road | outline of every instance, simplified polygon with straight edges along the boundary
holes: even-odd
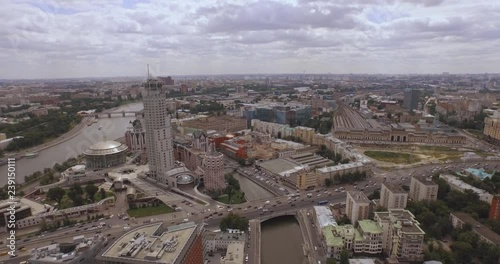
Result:
[[[118,236],[122,231],[123,226],[127,225],[132,226],[142,225],[144,220],[164,221],[168,224],[179,224],[186,218],[197,223],[206,222],[209,228],[216,228],[219,224],[221,219],[231,211],[239,214],[249,219],[259,219],[271,216],[278,216],[284,212],[296,211],[299,209],[307,209],[316,204],[319,200],[326,200],[330,203],[344,202],[346,197],[345,193],[338,193],[333,190],[342,186],[349,190],[354,190],[354,187],[350,185],[337,185],[329,189],[325,188],[308,192],[304,191],[300,191],[300,197],[289,201],[287,196],[283,196],[246,202],[242,204],[229,206],[232,208],[219,208],[217,203],[212,203],[207,206],[196,206],[192,208],[187,206],[189,212],[179,212],[151,217],[147,217],[136,219],[135,223],[131,220],[125,221],[116,217],[106,220],[106,224],[110,224],[113,227],[102,231],[108,233],[112,236]],[[376,189],[380,188],[380,183],[385,179],[397,183],[409,185],[409,180],[411,175],[425,175],[430,176],[436,173],[440,170],[460,170],[470,167],[485,168],[489,170],[500,169],[500,161],[472,161],[470,162],[456,162],[444,164],[431,164],[410,168],[395,169],[387,171],[381,169],[375,168],[373,177],[363,181],[357,182],[359,187],[364,189],[365,194],[370,194]],[[92,224],[85,226],[62,229],[28,241],[18,241],[17,248],[27,246],[29,249],[46,245],[54,240],[70,239],[75,235],[96,233],[96,230],[83,230],[85,227],[92,228]],[[123,206],[117,206],[111,213],[125,212],[127,208]],[[319,241],[313,235],[312,241],[308,242],[314,245],[320,245]],[[306,193],[314,193],[313,197],[308,198]],[[25,256],[28,252],[19,252],[21,256]],[[5,256],[1,256],[0,260],[7,260]],[[320,259],[324,256],[320,254],[316,258]],[[253,247],[256,242],[250,241]],[[265,213],[263,209],[269,209]],[[318,232],[311,232],[312,235]],[[119,199],[121,202],[125,200]]]

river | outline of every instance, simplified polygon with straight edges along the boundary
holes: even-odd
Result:
[[[283,216],[282,217],[274,218],[262,223],[261,230],[261,264],[275,264],[279,263],[294,264],[307,264],[307,259],[303,253],[302,244],[304,243],[300,227],[294,216]]]
[[[238,173],[233,173],[234,178],[238,180],[242,191],[246,193],[245,194],[247,201],[252,201],[270,198],[274,197],[274,195],[265,189],[243,176]]]
[[[103,139],[104,134],[108,140],[113,140],[124,136],[126,129],[130,126],[130,122],[136,118],[132,116],[124,117],[113,117],[111,118],[100,118],[97,123],[87,126],[76,136],[59,144],[39,152],[37,157],[32,159],[25,158],[16,161],[16,182],[20,183],[24,182],[24,177],[37,171],[41,171],[45,168],[49,168],[53,167],[55,163],[61,163],[70,158],[78,156],[91,145]],[[113,110],[113,112],[126,111],[140,111],[143,107],[142,101],[121,106]],[[2,177],[0,177],[0,186],[7,184],[7,164],[0,167]],[[101,130],[98,129],[102,126]]]

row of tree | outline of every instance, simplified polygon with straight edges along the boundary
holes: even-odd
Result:
[[[0,132],[6,133],[8,137],[20,136],[24,137],[15,139],[6,147],[5,151],[18,151],[22,149],[30,148],[44,143],[47,138],[55,138],[70,130],[75,124],[81,122],[81,116],[74,114],[65,113],[61,111],[50,110],[48,115],[44,116],[36,117],[14,124],[4,125],[0,125]]]

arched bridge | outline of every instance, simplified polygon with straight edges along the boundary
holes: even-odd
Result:
[[[276,212],[272,212],[274,213],[267,212],[263,215],[258,218],[260,221],[261,222],[267,221],[267,220],[278,217],[283,216],[297,216],[297,210],[288,210],[290,211]]]

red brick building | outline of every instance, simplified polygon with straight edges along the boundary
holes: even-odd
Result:
[[[498,220],[500,220],[500,195],[495,195],[492,200],[490,208],[489,219]]]
[[[192,245],[187,254],[183,263],[184,264],[203,264],[204,262],[203,249],[203,238],[202,233],[200,233],[195,240]]]

